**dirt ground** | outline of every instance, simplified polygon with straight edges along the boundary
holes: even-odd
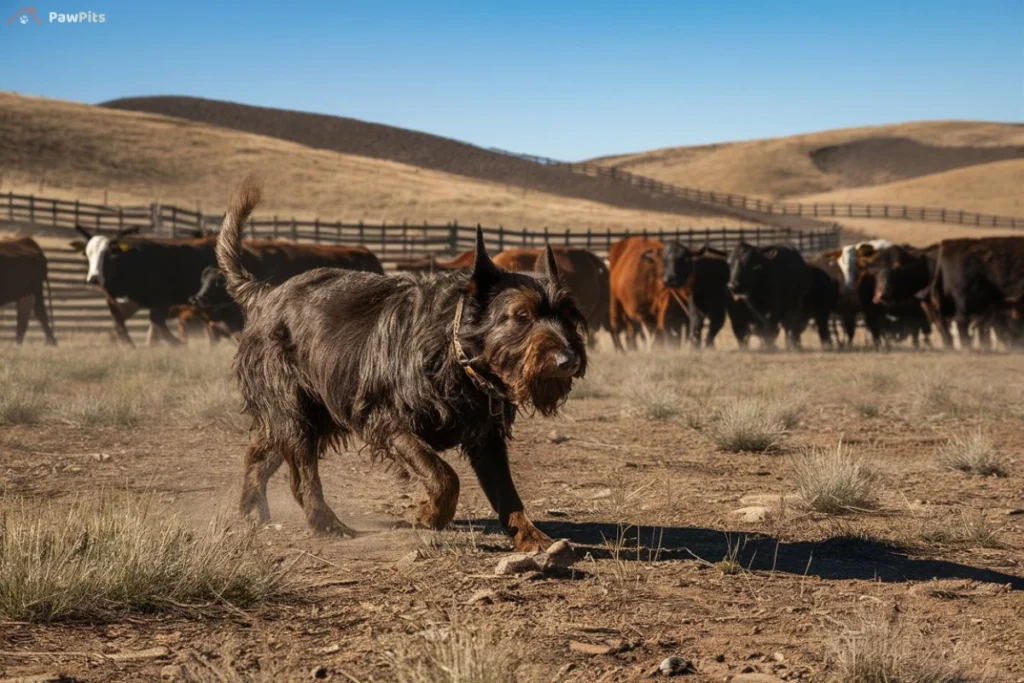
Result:
[[[328,500],[345,522],[366,533],[355,540],[311,537],[281,473],[270,482],[272,524],[258,531],[260,542],[290,571],[281,596],[252,610],[217,605],[135,615],[110,623],[0,623],[0,680],[51,673],[74,681],[265,680],[397,681],[392,653],[452,628],[488,629],[519,655],[517,680],[527,683],[645,680],[671,654],[693,661],[692,681],[723,681],[736,674],[758,672],[789,680],[829,680],[829,645],[843,629],[863,619],[897,620],[921,632],[938,657],[961,657],[979,679],[1024,682],[1024,460],[1024,365],[1016,354],[897,351],[886,353],[741,353],[734,350],[594,355],[590,375],[558,418],[520,417],[512,446],[513,472],[530,514],[551,537],[570,539],[581,558],[571,576],[495,576],[495,564],[511,551],[465,461],[450,455],[463,489],[455,529],[441,534],[403,527],[422,493],[357,451],[330,454],[320,465]],[[201,525],[234,512],[246,439],[230,384],[230,348],[132,351],[72,341],[57,348],[0,349],[0,393],[32,382],[52,403],[29,424],[0,424],[0,496],[39,504],[110,493],[151,496],[158,511]],[[840,441],[879,476],[880,509],[832,516],[805,510],[794,497],[793,457],[814,448],[835,448]],[[763,401],[787,412],[787,432],[766,452],[725,452],[712,439],[724,410],[742,401]],[[981,433],[1011,458],[1006,478],[973,476],[940,467],[935,453],[950,437]],[[934,533],[980,511],[998,540],[983,545],[937,540]],[[130,401],[135,408],[96,415],[74,397],[93,403]],[[736,509],[766,507],[765,519],[746,522]],[[196,410],[189,396],[220,396]]]

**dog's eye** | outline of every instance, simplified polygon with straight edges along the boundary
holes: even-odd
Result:
[[[525,309],[519,309],[514,312],[514,316],[518,322],[529,322],[531,318],[530,312]]]

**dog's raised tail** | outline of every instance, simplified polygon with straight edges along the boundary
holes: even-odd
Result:
[[[244,310],[248,310],[258,297],[268,286],[255,278],[253,274],[247,271],[242,264],[242,231],[246,222],[262,197],[262,185],[256,177],[249,175],[233,193],[229,209],[225,215],[216,246],[216,254],[218,265],[225,277],[227,289],[231,296]]]

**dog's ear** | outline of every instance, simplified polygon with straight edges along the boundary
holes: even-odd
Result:
[[[476,250],[472,273],[467,286],[468,293],[474,296],[481,297],[501,278],[501,272],[487,254],[482,230],[478,225],[476,239]]]
[[[552,250],[549,244],[544,247],[543,257],[541,264],[540,273],[548,278],[555,283],[560,283],[560,272]]]

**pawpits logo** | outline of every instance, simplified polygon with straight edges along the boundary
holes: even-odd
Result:
[[[87,10],[76,12],[64,12],[50,11],[46,13],[47,23],[70,24],[101,24],[106,22],[106,14]],[[28,25],[33,22],[40,25],[46,25],[39,17],[36,7],[29,7],[18,10],[5,24]]]

